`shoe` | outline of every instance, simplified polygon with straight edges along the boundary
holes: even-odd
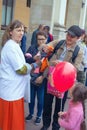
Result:
[[[39,117],[37,117],[35,121],[35,124],[38,125],[41,123],[41,118]]]
[[[31,120],[33,116],[30,114],[24,119],[27,121]]]
[[[47,127],[43,126],[40,130],[47,130]]]

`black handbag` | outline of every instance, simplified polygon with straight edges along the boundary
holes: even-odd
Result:
[[[42,75],[42,73],[33,73],[29,74],[31,75],[31,83],[35,85],[36,86],[40,86],[41,84],[42,83],[39,84],[35,82],[35,81],[38,77]]]

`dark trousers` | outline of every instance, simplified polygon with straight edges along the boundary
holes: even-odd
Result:
[[[62,102],[63,104],[62,103],[62,108],[61,107],[61,99],[60,99],[56,97],[55,96],[55,101],[53,107],[52,107],[54,96],[50,94],[47,93],[47,86],[46,84],[45,89],[44,103],[43,114],[43,126],[47,127],[48,128],[50,126],[51,120],[52,111],[54,108],[53,117],[52,130],[59,130],[60,127],[58,123],[58,111],[59,113],[61,109],[65,108],[64,107],[65,102],[67,97],[67,93],[65,96],[65,97]]]
[[[84,71],[78,71],[77,74],[77,81],[83,83],[85,86],[85,82],[86,76]]]
[[[30,92],[31,100],[29,104],[29,112],[32,116],[34,113],[35,99],[35,98],[37,94],[37,117],[41,117],[43,108],[44,98],[44,85],[45,81],[43,81],[43,83],[39,86],[35,86],[35,85],[31,83],[31,91]]]

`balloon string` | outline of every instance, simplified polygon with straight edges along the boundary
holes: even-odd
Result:
[[[62,104],[63,98],[61,98],[61,104],[60,111],[62,111]]]

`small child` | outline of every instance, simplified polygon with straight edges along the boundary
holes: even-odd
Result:
[[[87,99],[87,88],[81,83],[76,83],[76,85],[74,85],[74,86],[70,88],[69,92],[71,97],[71,99],[69,103],[69,107],[67,112],[60,112],[58,113],[59,117],[58,122],[61,127],[65,128],[65,130],[86,130],[85,119],[84,120],[85,116],[85,111],[84,100]]]

